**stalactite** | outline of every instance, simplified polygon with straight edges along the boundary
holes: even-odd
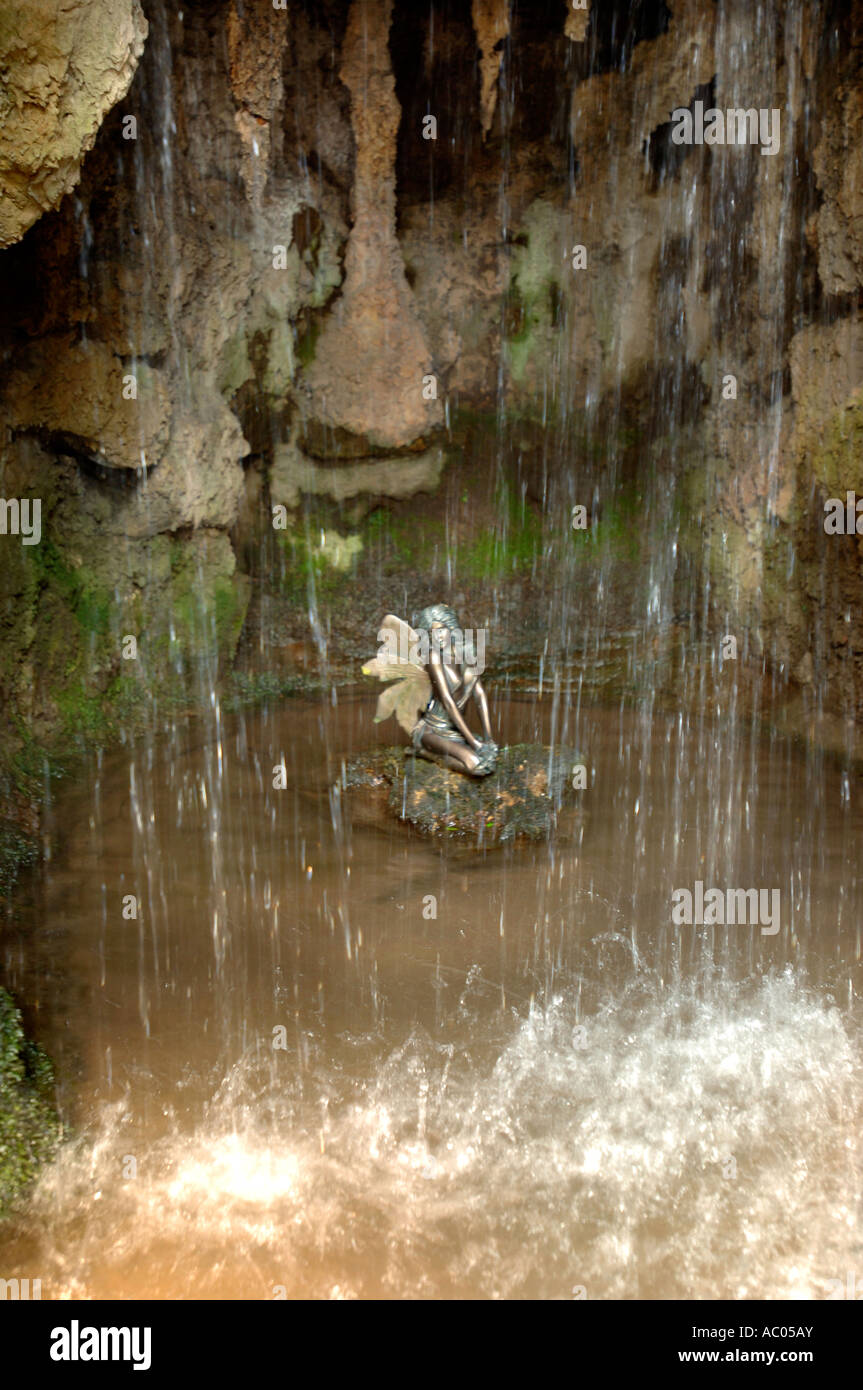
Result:
[[[583,42],[586,37],[590,14],[590,0],[569,0],[569,6],[564,31],[567,38],[573,42]]]
[[[497,89],[501,59],[500,46],[510,33],[509,0],[473,0],[472,7],[473,21],[481,54],[480,63],[481,91],[481,118],[483,137],[487,136],[492,124],[497,100]]]
[[[289,31],[287,20],[275,14],[270,0],[246,0],[243,5],[233,0],[227,15],[227,33],[231,87],[237,107],[235,121],[243,146],[241,174],[252,203],[259,206],[268,174],[272,140],[283,98],[282,62]]]
[[[351,115],[356,151],[352,197],[353,225],[346,252],[344,291],[317,344],[316,359],[306,377],[312,395],[311,416],[326,429],[341,428],[366,437],[375,445],[393,447],[413,442],[441,418],[438,400],[423,398],[423,377],[431,371],[429,352],[406,277],[396,231],[395,156],[400,113],[388,45],[393,0],[354,0],[342,50],[341,78],[351,94]]]

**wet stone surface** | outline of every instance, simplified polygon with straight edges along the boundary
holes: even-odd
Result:
[[[580,820],[580,793],[572,788],[573,768],[584,761],[575,749],[522,744],[502,748],[495,773],[481,779],[454,772],[402,746],[370,751],[353,759],[346,767],[345,786],[350,793],[351,814],[360,822],[387,824],[394,818],[407,822],[426,834],[447,839],[471,839],[479,847],[509,842],[519,838],[542,840],[555,829],[571,830]]]

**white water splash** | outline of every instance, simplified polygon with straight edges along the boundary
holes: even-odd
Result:
[[[358,1065],[310,1066],[287,1087],[272,1084],[251,1055],[225,1080],[204,1121],[191,1135],[175,1128],[139,1155],[137,1180],[118,1184],[120,1158],[128,1143],[119,1106],[106,1109],[100,1141],[68,1151],[44,1178],[33,1202],[45,1233],[39,1257],[47,1295],[191,1297],[417,1297],[570,1297],[583,1286],[588,1298],[821,1298],[849,1269],[861,1274],[859,1132],[863,1098],[857,1039],[847,1018],[805,988],[789,970],[748,988],[719,982],[704,998],[691,989],[660,992],[635,986],[592,1018],[579,1018],[566,996],[517,1020],[503,1046],[473,1038],[442,1043],[416,1032],[387,1053],[372,1039],[350,1040]]]

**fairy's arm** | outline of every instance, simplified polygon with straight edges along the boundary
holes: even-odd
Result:
[[[453,698],[440,653],[433,648],[429,653],[428,670],[434,688],[453,724],[475,750],[480,747],[480,742],[470,730]]]

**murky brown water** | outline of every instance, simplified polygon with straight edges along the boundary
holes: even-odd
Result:
[[[58,1063],[63,1111],[78,1132],[23,1214],[0,1232],[1,1272],[43,1279],[43,1296],[197,1298],[404,1296],[825,1297],[830,1279],[862,1274],[859,1129],[863,1106],[859,996],[863,914],[861,785],[838,766],[776,741],[614,709],[589,708],[563,718],[561,702],[513,701],[495,716],[507,739],[577,742],[592,772],[583,836],[477,854],[453,845],[440,848],[404,830],[353,826],[337,786],[341,758],[380,740],[368,699],[224,719],[208,739],[169,738],[152,750],[119,751],[59,795],[51,819],[53,850],[30,920],[1,940],[7,984],[38,1005],[37,1032]],[[781,929],[674,927],[670,894],[699,880],[708,886],[781,889]],[[271,772],[284,754],[289,786],[275,791]],[[141,903],[137,920],[122,917],[127,894]]]

